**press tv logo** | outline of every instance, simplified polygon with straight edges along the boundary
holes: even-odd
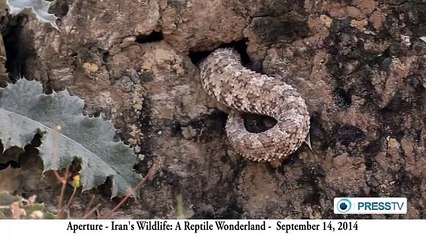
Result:
[[[337,214],[407,214],[407,198],[334,198],[334,213]]]

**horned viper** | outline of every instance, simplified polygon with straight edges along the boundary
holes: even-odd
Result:
[[[261,74],[244,67],[241,63],[240,55],[234,50],[230,48],[221,48],[216,50],[200,63],[200,74],[202,85],[207,94],[231,109],[226,124],[226,133],[232,147],[245,158],[256,161],[270,161],[282,159],[297,150],[305,140],[309,131],[309,115],[305,101],[295,89],[280,79]],[[260,133],[249,132],[245,127],[242,113],[249,113],[273,117],[277,122],[272,128]]]

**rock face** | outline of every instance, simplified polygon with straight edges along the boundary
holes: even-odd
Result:
[[[60,32],[31,18],[18,17],[10,20],[2,32],[7,54],[7,71],[13,75],[19,73],[43,82],[48,89],[66,89],[86,100],[86,114],[104,114],[121,130],[120,137],[134,147],[140,158],[137,170],[144,174],[153,166],[160,168],[151,180],[145,184],[140,201],[128,205],[113,217],[152,218],[173,218],[177,216],[176,205],[189,218],[337,218],[333,213],[333,197],[358,196],[408,197],[408,215],[390,216],[397,218],[426,218],[426,108],[426,21],[426,4],[421,1],[384,1],[364,0],[343,1],[211,0],[130,0],[116,1],[58,0],[50,8],[59,18]],[[197,63],[202,57],[220,46],[229,46],[240,50],[247,67],[271,76],[282,78],[299,91],[306,101],[311,119],[310,129],[312,150],[304,145],[279,166],[248,161],[236,154],[227,141],[224,130],[228,110],[208,97],[201,88]],[[79,208],[75,206],[75,216],[79,217]],[[0,46],[0,60],[4,57]],[[83,194],[81,204],[88,197]],[[364,215],[359,217],[385,217]]]

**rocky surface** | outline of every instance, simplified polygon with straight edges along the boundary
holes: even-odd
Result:
[[[386,216],[393,218],[426,218],[426,154],[425,147],[426,91],[426,4],[420,0],[407,1],[397,0],[384,1],[364,0],[333,1],[185,0],[101,1],[57,0],[50,9],[61,19],[57,22],[61,32],[30,17],[20,16],[11,19],[2,12],[2,32],[7,56],[6,69],[12,78],[20,74],[42,81],[48,89],[66,89],[86,100],[86,113],[92,115],[102,114],[111,119],[120,131],[118,135],[135,149],[141,162],[134,167],[144,175],[155,166],[158,170],[144,186],[139,201],[129,203],[112,217],[153,218],[176,218],[180,207],[187,218],[335,218],[332,199],[337,196],[383,196],[408,197],[408,215]],[[278,166],[245,160],[232,150],[223,132],[228,110],[212,100],[201,90],[198,65],[201,58],[220,46],[235,47],[243,56],[244,64],[251,69],[273,76],[284,76],[305,98],[311,118],[311,132],[312,151],[305,145]],[[53,187],[46,191],[24,185],[24,191],[35,193],[54,207],[58,193]],[[78,218],[93,193],[83,193],[75,201],[70,213]],[[98,200],[105,211],[119,200],[108,201],[108,197],[98,193]],[[5,56],[0,46],[0,64]],[[5,73],[0,65],[0,77]],[[364,215],[356,217],[385,217]]]

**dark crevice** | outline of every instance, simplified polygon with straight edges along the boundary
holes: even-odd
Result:
[[[110,56],[110,53],[107,51],[106,51],[102,53],[102,58],[103,64],[107,64]]]
[[[411,104],[404,100],[403,101],[402,94],[399,92],[397,92],[394,96],[389,102],[382,110],[382,112],[389,112],[398,114],[405,111],[411,111],[412,106],[411,105]]]
[[[58,21],[62,20],[60,19],[66,16],[69,11],[70,7],[70,5],[73,3],[68,0],[61,0],[59,1],[54,1],[51,6],[49,11],[47,12],[52,13],[54,13],[57,18],[58,16]]]
[[[398,91],[393,98],[389,102],[386,106],[379,111],[381,117],[381,121],[383,125],[383,134],[390,136],[395,137],[398,141],[401,140],[405,133],[404,121],[403,114],[409,113],[413,111],[413,105],[402,98],[402,94]]]
[[[250,58],[246,51],[247,49],[247,41],[246,39],[242,39],[242,40],[230,42],[231,43],[226,43],[222,44],[218,47],[216,48],[232,48],[236,50],[240,55],[243,66],[250,67],[251,63],[252,63]],[[201,61],[214,51],[214,50],[210,51],[191,51],[189,52],[189,56],[191,60],[194,65],[198,65]]]
[[[275,126],[277,122],[274,118],[267,116],[263,116],[255,114],[245,113],[241,115],[243,116],[245,128],[250,132],[253,133],[258,133],[263,132],[270,129]]]
[[[378,65],[381,70],[386,71],[388,70],[391,63],[391,56],[390,47],[389,47],[386,49],[380,54],[376,56],[366,60],[366,63],[371,66]]]
[[[20,22],[24,20],[25,16],[21,16],[16,19],[16,24],[12,25],[8,24],[7,29],[3,34],[3,38],[6,54],[7,60],[5,66],[10,78],[12,79],[16,79],[23,76],[26,72],[25,59],[27,59],[31,48],[23,48],[21,44],[17,44],[21,42],[20,36],[22,29]]]
[[[352,102],[351,95],[350,91],[345,90],[341,88],[338,88],[333,92],[332,97],[336,105],[343,110],[347,109],[351,106]]]
[[[143,128],[143,133],[145,137],[140,146],[141,148],[141,153],[143,153],[146,159],[151,160],[153,159],[153,148],[155,145],[155,139],[152,137],[155,130],[152,123],[152,118],[150,98],[147,96],[142,96],[144,100],[143,103],[143,109],[140,115],[139,121],[141,125],[146,127]],[[144,173],[148,172],[150,165],[147,163],[152,161],[142,161],[133,167],[137,172]]]
[[[370,171],[373,170],[374,159],[379,152],[381,151],[382,147],[382,139],[376,139],[378,140],[373,140],[369,142],[369,143],[365,148],[364,153],[365,151],[365,162],[366,170]]]
[[[213,52],[214,51],[190,51],[188,56],[189,56],[191,60],[194,65],[198,66],[201,61],[206,58],[209,54]]]
[[[252,61],[247,53],[247,39],[242,39],[242,40],[230,42],[231,43],[226,43],[219,46],[219,48],[232,48],[236,50],[240,55],[241,59],[243,65],[246,66],[250,65]]]
[[[329,137],[327,136],[327,132],[324,128],[321,122],[321,117],[320,113],[316,112],[313,112],[310,117],[310,136],[311,144],[315,143],[320,149],[325,150],[329,147],[330,143],[329,142]]]
[[[255,18],[251,21],[250,26],[251,29],[264,44],[268,45],[276,43],[286,43],[291,42],[298,39],[302,39],[308,37],[310,33],[308,24],[307,24],[306,20],[297,21],[299,20],[289,20],[278,17],[263,17],[259,18]]]
[[[110,54],[109,51],[104,51],[100,49],[99,49],[102,54],[102,63],[105,67],[110,76],[109,75],[110,79],[112,79],[111,76],[111,65],[109,63],[110,58]]]
[[[173,119],[172,123],[171,124],[171,137],[179,137],[177,136],[181,137],[182,135],[182,125],[177,119]]]
[[[361,140],[361,139],[365,138],[365,133],[360,129],[354,126],[350,125],[345,125],[338,127],[337,130],[332,139],[333,139],[332,146],[334,147],[337,142],[339,142],[343,145],[347,147],[349,144],[354,143]]]
[[[138,35],[136,38],[135,42],[142,44],[146,43],[162,41],[164,38],[163,34],[160,30],[159,32],[154,31],[147,35]]]

